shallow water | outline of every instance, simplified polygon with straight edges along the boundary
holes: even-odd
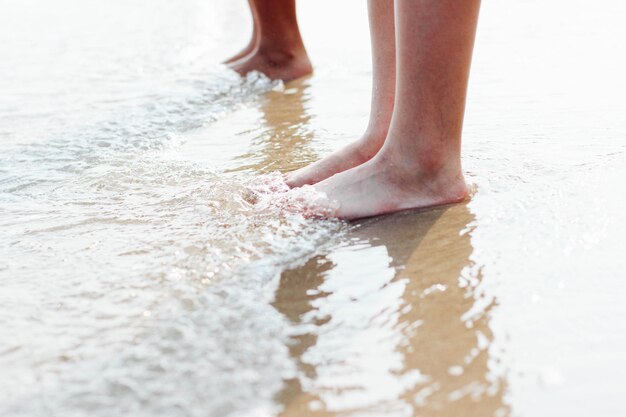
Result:
[[[367,121],[370,80],[366,13],[360,2],[302,2],[300,11],[304,36],[317,70],[313,77],[284,86],[253,76],[243,81],[215,63],[246,42],[248,18],[243,1],[109,2],[62,0],[47,3],[0,1],[0,294],[0,416],[263,416],[268,415],[421,416],[617,416],[626,413],[621,400],[626,369],[625,243],[626,124],[623,100],[623,4],[611,0],[594,9],[581,2],[506,4],[486,1],[483,6],[467,110],[463,163],[476,192],[469,204],[370,219],[352,224],[311,219],[275,207],[253,191],[278,184],[277,173],[306,164],[360,135]],[[345,17],[350,16],[351,31],[343,33]]]

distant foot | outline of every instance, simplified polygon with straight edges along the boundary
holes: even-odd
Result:
[[[257,71],[262,73],[272,80],[281,80],[285,82],[299,78],[312,73],[312,66],[308,57],[304,50],[295,52],[275,51],[266,51],[259,49],[244,57],[229,64],[230,68],[234,70],[243,76],[252,71]]]
[[[428,207],[464,201],[468,193],[466,185],[459,167],[445,168],[426,171],[417,166],[400,162],[402,158],[392,156],[383,149],[375,157],[361,165],[333,176],[315,185],[315,189],[325,193],[330,201],[339,203],[333,217],[348,220],[374,216],[403,210]]]
[[[336,174],[347,170],[362,164],[373,158],[383,145],[386,134],[378,135],[367,135],[352,143],[309,165],[285,175],[285,181],[289,187],[293,188],[305,185],[312,185],[324,180]]]

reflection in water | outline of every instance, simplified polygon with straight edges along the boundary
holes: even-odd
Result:
[[[283,272],[273,305],[295,325],[290,352],[301,369],[297,378],[289,381],[278,399],[285,405],[283,416],[313,415],[488,416],[509,414],[502,400],[503,382],[489,373],[489,348],[492,337],[489,327],[488,308],[476,313],[473,290],[480,281],[479,269],[469,260],[472,250],[469,225],[473,219],[465,204],[423,212],[408,212],[365,221],[353,228],[341,244],[309,260],[302,266]]]
[[[317,154],[310,147],[310,142],[313,137],[313,133],[310,123],[311,117],[307,111],[307,102],[309,98],[309,77],[289,83],[283,91],[271,91],[262,96],[259,101],[259,108],[262,113],[262,125],[257,128],[255,132],[251,132],[254,136],[249,151],[236,158],[241,163],[237,166],[236,171],[252,170],[256,172],[265,173],[276,171],[287,172],[308,164],[317,159]]]

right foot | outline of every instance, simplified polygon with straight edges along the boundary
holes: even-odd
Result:
[[[356,141],[309,165],[289,173],[285,174],[285,181],[289,187],[293,188],[305,185],[312,185],[324,180],[336,174],[347,170],[362,164],[373,158],[378,152],[384,143],[385,135],[378,135],[378,137],[364,137]]]
[[[299,78],[312,73],[312,66],[308,57],[304,50],[294,52],[288,51],[270,51],[257,48],[256,50],[243,58],[229,64],[230,68],[234,70],[243,76],[252,71],[257,71],[262,73],[272,80],[281,80],[285,82]]]
[[[436,168],[423,166],[402,154],[381,150],[373,159],[359,166],[333,176],[315,185],[315,189],[324,193],[331,206],[336,205],[331,216],[346,220],[350,220],[395,212],[401,210],[423,208],[460,202],[467,197],[468,191],[459,166],[452,162],[450,167],[443,165]]]

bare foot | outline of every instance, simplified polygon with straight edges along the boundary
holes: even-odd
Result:
[[[334,213],[335,217],[348,220],[379,215],[407,209],[423,208],[463,201],[467,195],[467,187],[459,167],[430,169],[426,170],[412,164],[401,163],[402,157],[392,156],[383,149],[373,158],[364,164],[335,175],[315,185],[315,189],[325,193],[330,200],[339,204],[339,208]]]
[[[282,80],[286,82],[299,78],[312,73],[312,66],[308,57],[304,50],[295,52],[281,51],[268,51],[259,48],[247,56],[228,65],[240,74],[245,75],[252,71],[258,71],[262,73],[272,80]]]
[[[385,139],[386,133],[376,135],[374,134],[366,134],[360,139],[334,152],[320,160],[285,175],[285,181],[289,187],[293,188],[305,185],[312,185],[324,180],[336,174],[365,163],[374,157],[383,145]]]

